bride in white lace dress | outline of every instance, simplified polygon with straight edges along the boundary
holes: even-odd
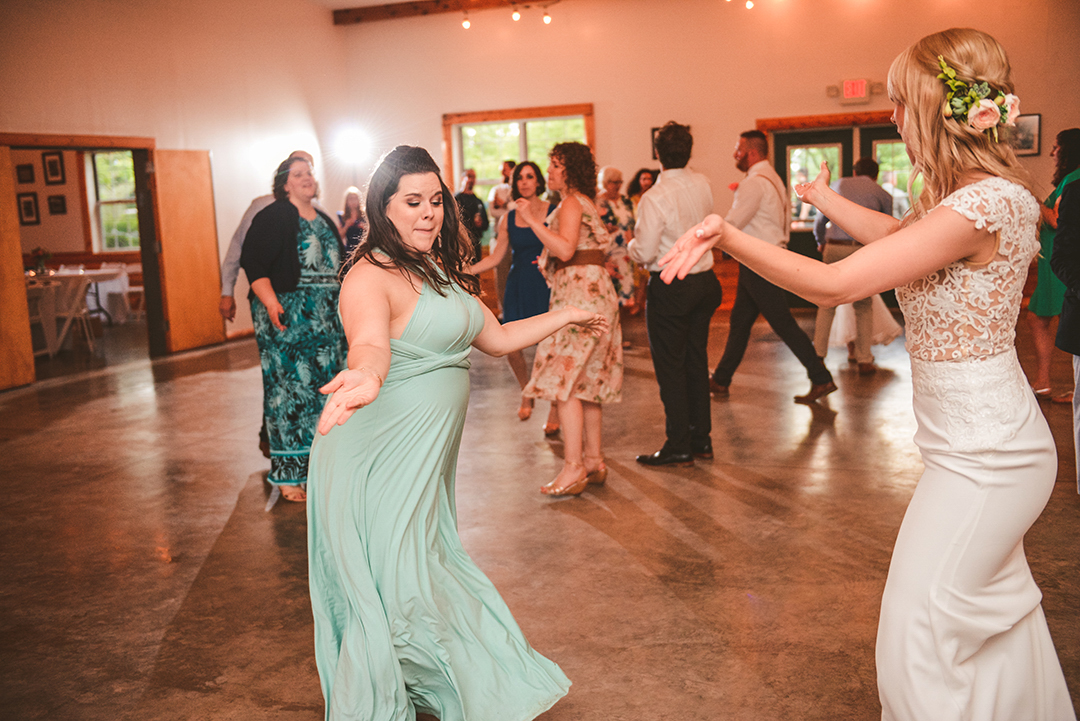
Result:
[[[975,30],[951,30],[928,36],[903,52],[889,70],[889,94],[895,105],[893,117],[915,167],[924,177],[926,188],[903,223],[856,205],[829,189],[828,169],[796,191],[866,246],[838,263],[828,266],[749,237],[713,215],[687,233],[664,259],[664,280],[683,275],[714,244],[767,279],[819,305],[837,305],[895,287],[906,321],[918,428],[915,438],[926,466],[898,534],[882,603],[877,642],[877,669],[883,719],[919,721],[1003,720],[1060,721],[1076,717],[1023,549],[1023,536],[1044,508],[1055,482],[1057,462],[1053,438],[1018,362],[1014,346],[1015,328],[1028,266],[1038,250],[1038,204],[1006,138],[1019,111],[1006,54],[994,38]]]

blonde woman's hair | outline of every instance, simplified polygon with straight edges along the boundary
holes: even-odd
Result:
[[[948,87],[937,76],[940,72],[937,56],[942,56],[947,64],[956,70],[958,80],[971,84],[985,82],[993,89],[1012,94],[1011,67],[1005,51],[993,37],[975,29],[955,28],[925,37],[902,52],[893,62],[888,74],[888,90],[890,99],[904,108],[904,138],[914,166],[909,182],[909,194],[916,175],[922,175],[925,182],[923,191],[913,205],[908,221],[918,219],[959,187],[964,176],[973,172],[982,172],[1018,183],[1034,194],[1034,185],[1029,175],[1018,162],[1010,142],[1012,127],[998,126],[999,143],[987,134],[967,126],[965,119],[945,118],[944,111]]]

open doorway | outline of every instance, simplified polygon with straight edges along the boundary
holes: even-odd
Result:
[[[48,192],[26,190],[27,195],[0,212],[0,252],[6,260],[0,268],[0,293],[5,299],[5,313],[0,320],[0,346],[5,347],[4,365],[11,372],[0,372],[0,389],[24,384],[36,380],[32,326],[40,321],[40,306],[31,314],[31,288],[23,268],[35,268],[41,260],[47,269],[59,270],[60,264],[101,276],[102,263],[125,264],[135,317],[143,322],[144,354],[154,357],[225,341],[224,324],[217,310],[220,287],[218,247],[209,151],[199,150],[159,150],[151,138],[0,133],[0,184],[4,194],[19,195],[20,180],[30,178],[22,163],[12,162],[12,154],[24,151],[41,160],[41,175],[56,185],[61,176],[72,185],[63,201],[67,214],[78,218],[76,240],[52,253],[40,245],[24,246],[22,229],[42,224],[42,202],[48,203]],[[110,321],[108,292],[98,288],[85,306],[80,306],[78,322],[89,344],[94,340],[84,325]]]

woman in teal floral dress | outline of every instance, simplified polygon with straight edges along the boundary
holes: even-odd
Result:
[[[606,265],[619,299],[619,305],[629,310],[633,308],[635,295],[635,267],[629,256],[626,246],[633,238],[635,222],[635,213],[632,201],[620,193],[623,179],[620,171],[612,166],[606,166],[600,169],[596,207],[601,215],[601,219],[612,238],[612,243],[607,253]]]
[[[324,400],[317,390],[345,366],[346,342],[338,313],[339,271],[342,253],[341,239],[332,220],[311,204],[318,189],[309,164],[302,158],[289,158],[278,167],[273,184],[275,202],[256,215],[243,244],[241,262],[251,286],[250,298],[253,323],[260,352],[264,389],[264,411],[271,450],[271,469],[267,481],[279,487],[285,500],[301,502],[307,499],[301,484],[306,483],[309,451]]]

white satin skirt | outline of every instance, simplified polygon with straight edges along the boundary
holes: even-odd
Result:
[[[930,362],[912,359],[915,415],[919,426],[915,438],[926,466],[898,533],[882,603],[876,652],[879,691],[884,721],[1073,721],[1076,717],[1041,606],[1041,593],[1033,579],[1024,554],[1023,537],[1047,503],[1055,482],[1057,462],[1054,440],[1013,350],[982,361]]]

